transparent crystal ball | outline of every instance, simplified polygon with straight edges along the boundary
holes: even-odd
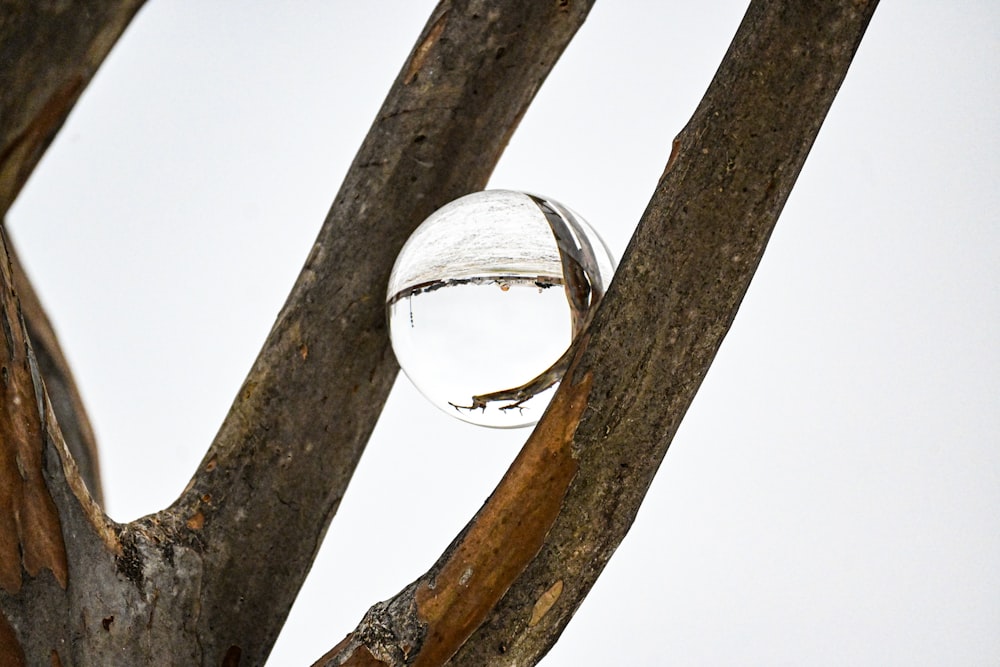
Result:
[[[436,211],[415,230],[400,252],[390,276],[387,293],[387,315],[393,349],[403,372],[429,401],[449,415],[477,425],[501,428],[530,426],[539,420],[566,368],[564,355],[576,334],[585,327],[610,282],[616,264],[594,229],[574,212],[554,200],[518,191],[492,190],[465,195]]]

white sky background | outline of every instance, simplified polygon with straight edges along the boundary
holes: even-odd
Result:
[[[1000,660],[1000,196],[998,192],[1000,7],[995,2],[885,1],[880,7],[788,204],[732,330],[671,448],[633,529],[545,665],[647,664],[986,665]],[[346,170],[434,3],[427,0],[383,3],[179,2],[151,0],[117,46],[10,213],[9,225],[62,338],[99,436],[110,514],[121,521],[163,508],[178,495],[209,444],[300,268]],[[517,131],[490,185],[533,190],[555,198],[583,214],[620,256],[663,168],[671,144],[703,94],[745,10],[746,2],[669,3],[603,1],[598,3]],[[269,664],[309,664],[353,628],[371,603],[389,597],[425,570],[488,496],[528,431],[492,431],[463,424],[430,407],[401,377]]]

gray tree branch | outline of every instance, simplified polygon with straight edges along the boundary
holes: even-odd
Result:
[[[754,0],[701,104],[675,141],[674,150],[609,291],[575,353],[575,359],[544,417],[487,503],[429,571],[393,599],[374,606],[355,630],[316,665],[534,665],[553,645],[628,530],[675,433],[734,318],[777,219],[841,83],[877,4],[876,0]]]
[[[82,92],[144,0],[89,0],[85,2],[39,2],[32,0],[6,0],[0,4],[0,146],[0,221],[5,214]]]
[[[0,10],[0,221],[4,216],[66,118],[85,87],[142,4],[142,0],[129,0],[124,2],[48,3],[21,0],[2,3]],[[96,443],[83,404],[51,324],[13,248],[8,242],[14,280],[28,330],[34,342],[39,366],[67,442],[87,486],[97,501],[103,501]]]
[[[28,334],[32,342],[40,371],[62,434],[83,480],[95,501],[103,505],[103,496],[97,445],[83,402],[68,364],[51,323],[18,257],[14,247],[8,238],[7,248],[11,263],[14,287],[19,299]]]
[[[429,21],[352,166],[295,287],[208,454],[175,506],[123,527],[110,523],[87,493],[59,430],[24,320],[4,242],[0,251],[0,437],[0,654],[19,664],[141,664],[169,659],[179,664],[258,664],[264,661],[336,509],[397,371],[384,328],[383,291],[394,256],[418,222],[446,201],[481,187],[537,88],[589,10],[590,3],[510,1],[487,4],[443,1]],[[547,413],[488,502],[430,570],[392,600],[375,606],[354,632],[322,659],[320,664],[535,664],[550,648],[624,536],[673,436],[733,319],[782,208],[875,8],[876,0],[755,0],[705,98],[683,131],[625,258]],[[110,28],[77,55],[83,76],[46,78],[50,69],[31,69],[17,85],[41,101],[20,129],[0,131],[0,203],[9,204],[85,82],[119,30]],[[86,23],[99,10],[51,18]],[[4,120],[12,113],[2,91]]]
[[[0,655],[7,664],[59,664],[60,654],[66,656],[67,639],[82,634],[77,624],[99,623],[102,610],[98,599],[105,594],[121,595],[118,605],[126,606],[138,596],[132,587],[116,591],[121,566],[126,562],[114,526],[105,516],[86,488],[63,438],[42,380],[40,364],[33,347],[22,311],[4,232],[0,229],[0,432],[0,632]],[[89,643],[73,657],[80,664],[88,664],[80,658],[93,656],[94,643]],[[106,649],[114,641],[110,633],[96,636],[98,648]]]
[[[384,103],[335,200],[303,270],[220,431],[185,493],[173,507],[134,526],[135,539],[185,543],[200,555],[202,571],[198,626],[206,662],[217,661],[235,646],[249,663],[261,663],[272,645],[342,497],[398,371],[387,337],[384,290],[396,255],[412,231],[431,212],[458,196],[483,188],[507,141],[548,72],[588,13],[591,2],[562,3],[515,0],[487,3],[445,0],[435,9]]]
[[[422,34],[354,162],[300,276],[215,442],[186,490],[172,508],[124,526],[108,522],[86,492],[56,425],[23,322],[12,270],[3,273],[3,323],[10,324],[6,357],[4,390],[11,396],[0,413],[0,472],[15,492],[0,496],[1,515],[25,517],[20,508],[33,510],[22,522],[0,524],[0,648],[30,664],[147,664],[168,658],[176,664],[263,664],[342,496],[397,371],[384,327],[384,289],[394,257],[414,227],[435,208],[462,194],[482,188],[513,131],[541,83],[588,12],[591,3],[541,3],[513,0],[488,4],[457,0],[441,2]],[[46,121],[14,142],[12,174],[22,174],[24,137],[50,137],[80,90],[72,87],[47,106]],[[13,484],[27,472],[30,485]]]

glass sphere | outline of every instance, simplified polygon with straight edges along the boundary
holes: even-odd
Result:
[[[574,337],[587,325],[614,272],[614,260],[596,232],[579,216],[555,200],[518,191],[492,190],[465,195],[436,211],[415,230],[400,252],[390,277],[387,293],[387,315],[393,350],[403,371],[424,396],[447,414],[477,425],[501,428],[531,426],[539,420],[568,364],[566,352]]]

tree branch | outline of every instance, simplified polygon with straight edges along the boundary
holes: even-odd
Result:
[[[384,329],[383,292],[392,261],[412,229],[434,208],[483,184],[541,81],[588,11],[590,3],[507,1],[478,12],[476,2],[443,2],[432,16],[351,168],[296,286],[206,458],[179,501],[170,509],[122,527],[108,521],[86,491],[59,430],[24,321],[2,233],[0,237],[0,560],[0,654],[30,664],[144,664],[168,648],[178,664],[256,664],[264,661],[353,471],[397,370]],[[704,100],[683,132],[618,273],[545,416],[488,502],[429,571],[391,601],[374,606],[358,628],[321,660],[322,664],[534,664],[550,648],[628,530],[649,485],[737,310],[779,214],[877,3],[863,0],[799,3],[788,0],[758,0],[753,3]],[[121,28],[89,33],[78,25],[118,25],[93,7],[49,17],[44,23],[69,27],[8,32],[8,27],[31,25],[32,5],[1,27],[0,62],[12,62],[65,29],[91,35],[83,51],[54,54],[58,67],[26,69],[0,91],[0,204],[7,207],[102,55]],[[17,116],[8,90],[19,91],[29,108],[24,123],[7,123]]]
[[[699,108],[675,141],[675,149],[616,276],[552,404],[490,500],[429,571],[393,599],[372,608],[357,629],[316,664],[321,665],[417,664],[534,665],[552,646],[625,535],[681,421],[734,318],[777,219],[848,68],[877,2],[860,0],[814,1],[754,0]]]
[[[238,653],[248,665],[263,662],[318,549],[323,533],[337,508],[398,371],[386,332],[384,292],[395,257],[410,233],[429,213],[456,197],[483,188],[509,138],[539,86],[590,9],[590,2],[566,3],[517,0],[490,3],[443,1],[429,20],[352,165],[301,274],[211,448],[181,499],[170,509],[134,523],[126,532],[138,544],[177,544],[198,552],[201,562],[197,631],[206,664]]]
[[[87,491],[59,429],[42,380],[39,362],[34,352],[21,309],[4,233],[0,228],[0,400],[0,611],[0,657],[22,660],[13,664],[36,664],[43,658],[58,664],[60,651],[65,655],[65,639],[74,635],[72,625],[93,615],[95,591],[111,590],[100,583],[116,582],[118,558],[122,553],[112,522],[108,521]]]
[[[96,440],[85,409],[71,372],[53,328],[34,290],[13,246],[8,239],[7,248],[13,274],[14,287],[19,299],[28,334],[32,342],[40,373],[49,396],[61,431],[81,476],[91,495],[98,504],[103,504],[103,499],[100,470]]]
[[[168,648],[177,664],[259,664],[265,660],[343,493],[398,369],[388,345],[384,319],[384,287],[396,254],[417,224],[443,203],[484,186],[509,137],[548,72],[589,11],[590,3],[542,3],[508,0],[480,10],[473,2],[443,2],[435,11],[352,166],[296,286],[208,455],[174,507],[121,527],[107,520],[84,489],[55,421],[23,323],[4,244],[3,304],[7,349],[4,389],[19,399],[5,400],[1,426],[6,516],[22,518],[0,526],[0,645],[6,655],[70,664],[145,663]],[[112,40],[108,31],[96,35],[83,55],[69,48],[49,70],[26,57],[18,90],[43,99],[21,129],[1,136],[3,193],[11,201],[88,78],[94,53],[106,53]],[[29,7],[19,19],[8,52],[30,51],[57,33],[72,46],[102,14],[38,16]],[[13,97],[3,96],[5,119]]]
[[[28,1],[6,3],[0,23],[0,221],[4,216],[96,71],[144,1],[130,0],[125,2],[43,3]],[[67,442],[87,486],[99,504],[103,499],[95,439],[74,381],[50,322],[13,249],[8,243],[13,276],[29,334],[34,341],[39,366]]]
[[[14,2],[5,2],[0,27],[0,220],[4,216],[93,75],[145,0],[136,0],[57,3],[22,0]]]

